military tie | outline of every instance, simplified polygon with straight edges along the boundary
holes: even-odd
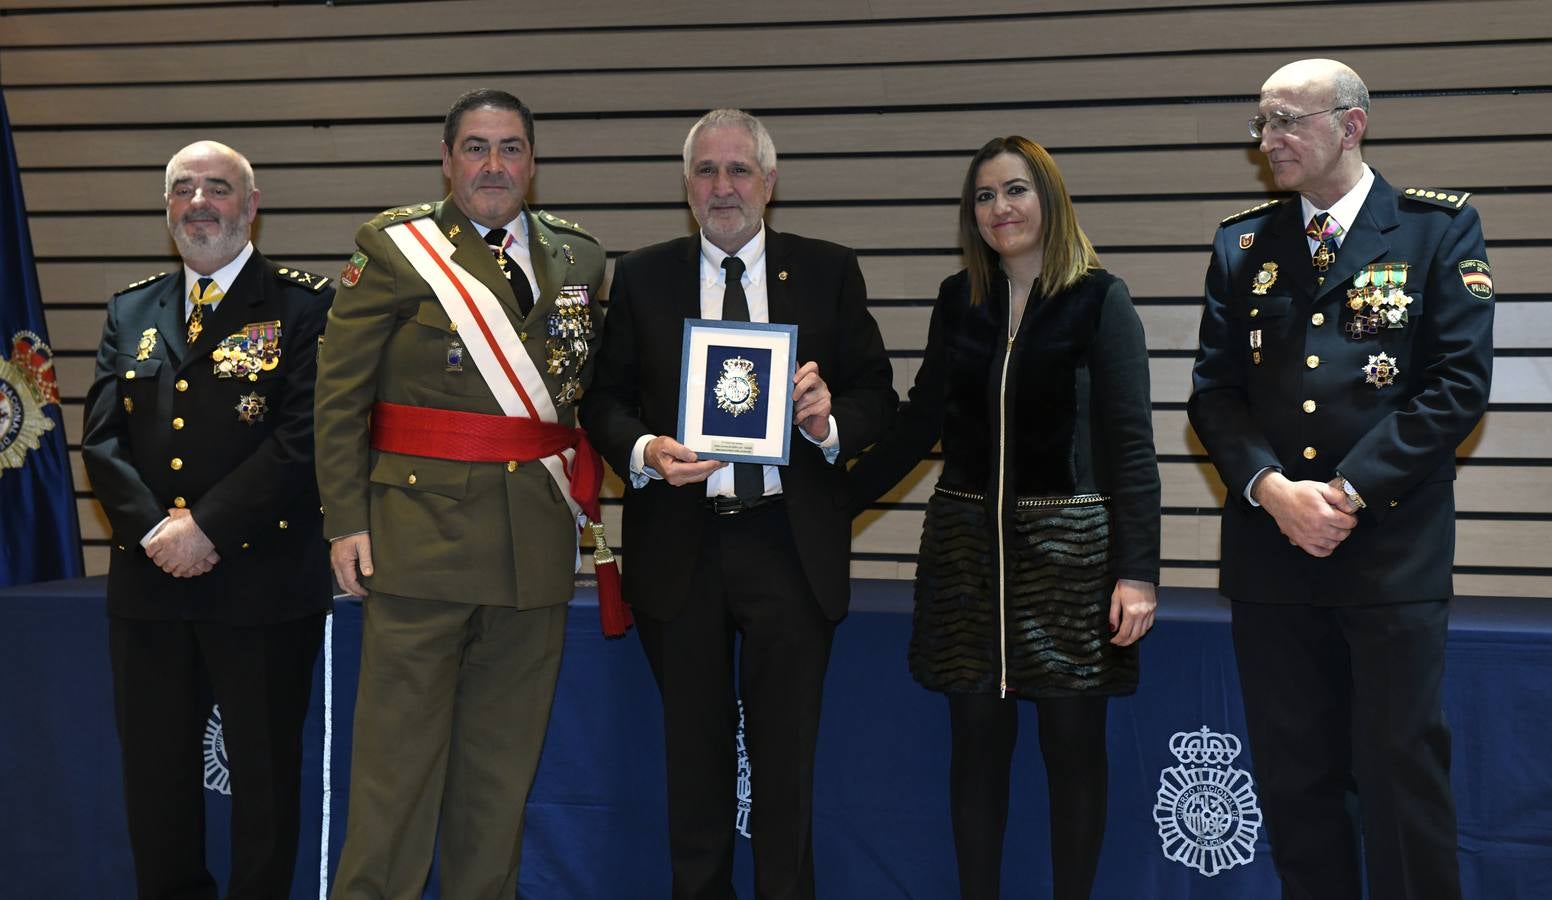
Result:
[[[491,250],[502,274],[512,286],[521,316],[526,317],[531,311],[535,302],[531,287],[525,273],[505,254],[505,247],[509,240],[505,229],[498,228],[490,230],[486,235],[485,239]]]
[[[748,303],[741,281],[745,268],[744,262],[736,256],[727,256],[721,264],[726,271],[726,285],[723,298],[722,317],[724,321],[749,322],[750,318]],[[736,498],[743,500],[754,500],[764,495],[764,465],[752,463],[733,463]]]
[[[1313,252],[1312,263],[1317,271],[1323,273],[1329,269],[1336,259],[1337,239],[1343,232],[1341,225],[1328,213],[1320,213],[1312,217],[1306,229],[1306,235],[1318,244]]]
[[[225,296],[210,277],[201,277],[190,289],[189,299],[194,305],[187,322],[187,344],[191,346],[197,341],[203,329],[203,306],[216,303]]]

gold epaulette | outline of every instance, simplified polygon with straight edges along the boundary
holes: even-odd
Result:
[[[541,211],[535,213],[544,223],[552,228],[568,231],[596,242],[595,238],[578,223],[565,220],[546,211]]]
[[[1407,188],[1401,193],[1405,198],[1454,210],[1458,210],[1464,207],[1471,196],[1470,192],[1451,190],[1442,190],[1419,188]]]
[[[1285,202],[1286,198],[1278,198],[1257,205],[1229,216],[1221,220],[1220,225],[1227,225],[1245,218],[1253,214]]]
[[[328,277],[319,275],[294,268],[282,267],[277,269],[276,274],[277,278],[283,282],[300,286],[315,294],[322,292],[332,279]]]
[[[380,213],[371,220],[369,224],[380,230],[397,223],[431,215],[434,210],[433,203],[422,203],[390,208]]]
[[[121,289],[115,292],[115,296],[155,283],[170,274],[164,271],[132,283]]]

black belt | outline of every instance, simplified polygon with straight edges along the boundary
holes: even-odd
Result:
[[[705,499],[706,508],[715,515],[722,516],[734,516],[753,511],[780,503],[783,499],[783,494],[772,494],[746,500],[735,497],[723,496],[709,497]]]

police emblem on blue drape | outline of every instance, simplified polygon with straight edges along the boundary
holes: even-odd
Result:
[[[83,575],[83,566],[72,479],[52,352],[49,344],[9,120],[0,95],[0,223],[0,587]]]

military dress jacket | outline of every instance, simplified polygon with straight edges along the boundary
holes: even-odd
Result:
[[[1233,600],[1331,605],[1388,603],[1447,598],[1452,594],[1455,452],[1487,408],[1492,366],[1493,294],[1479,218],[1463,192],[1396,190],[1376,174],[1372,189],[1324,274],[1314,269],[1298,197],[1263,205],[1225,220],[1217,232],[1209,272],[1188,416],[1228,489],[1222,520],[1221,590]],[[1340,474],[1357,490],[1364,504],[1354,530],[1328,558],[1313,558],[1288,542],[1271,515],[1243,498],[1248,483],[1264,467],[1278,468],[1291,480],[1329,481]]]
[[[438,229],[455,247],[452,260],[497,295],[523,345],[505,352],[526,352],[540,372],[564,425],[575,425],[575,399],[591,377],[590,359],[598,321],[596,303],[605,263],[604,249],[580,227],[545,213],[528,212],[529,248],[539,290],[529,316],[521,317],[513,290],[474,225],[450,199],[386,210],[356,231],[357,250],[346,270],[321,349],[317,398],[318,477],[326,509],[325,532],[331,538],[369,531],[376,573],[363,581],[370,590],[396,596],[532,608],[566,602],[571,598],[578,544],[577,524],[558,485],[540,462],[469,462],[376,451],[371,446],[370,413],[376,401],[498,416],[504,414],[431,287],[404,257],[385,229],[406,220]],[[558,332],[563,319],[583,324],[584,335],[574,339]]]
[[[596,379],[583,407],[583,420],[597,449],[627,484],[624,500],[622,594],[635,611],[666,621],[680,614],[687,601],[706,522],[706,485],[701,482],[678,486],[654,478],[638,490],[629,485],[629,459],[639,436],[677,434],[684,320],[701,318],[701,240],[697,234],[642,248],[617,262]],[[892,421],[898,399],[878,326],[868,309],[865,284],[854,251],[832,243],[766,229],[766,263],[769,322],[798,325],[796,354],[798,365],[814,360],[829,389],[840,444],[836,464],[827,463],[823,451],[792,428],[789,464],[780,470],[785,511],[809,587],[823,611],[833,621],[845,616],[849,602],[850,524],[845,463],[876,439]]]
[[[113,529],[107,598],[109,613],[127,618],[265,624],[289,620],[329,609],[332,590],[313,468],[312,410],[318,341],[334,291],[329,278],[275,265],[255,251],[216,308],[206,313],[198,342],[187,346],[182,269],[134,285],[111,298],[86,408],[82,453],[87,475]],[[186,508],[215,547],[221,561],[206,575],[177,579],[156,567],[138,541],[174,508]]]

